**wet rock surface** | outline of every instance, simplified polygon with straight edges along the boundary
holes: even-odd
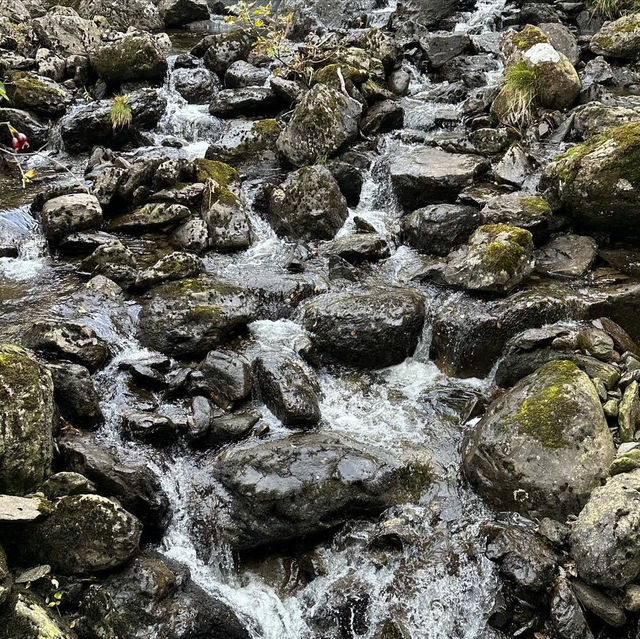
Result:
[[[60,7],[36,0],[0,0],[0,138],[0,559],[0,624],[15,639],[218,638],[311,639],[554,639],[634,637],[638,623],[636,475],[640,470],[640,261],[637,240],[638,15],[630,3],[538,3],[324,0],[244,7],[199,0],[73,0]]]

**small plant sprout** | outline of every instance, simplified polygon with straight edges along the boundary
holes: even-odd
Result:
[[[63,593],[59,591],[59,582],[54,578],[51,579],[51,584],[54,589],[52,596],[46,596],[45,602],[49,608],[54,608],[58,613],[60,615],[59,607],[62,601]]]
[[[524,127],[530,121],[532,108],[536,100],[538,87],[538,81],[536,69],[522,60],[505,70],[503,90],[506,101],[506,110],[505,119],[514,126],[518,128]]]
[[[132,109],[126,102],[128,96],[117,96],[114,97],[112,106],[110,112],[110,117],[113,129],[117,129],[128,128],[132,121]]]

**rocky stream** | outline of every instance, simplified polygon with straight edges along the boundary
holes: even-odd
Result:
[[[287,0],[271,5],[199,0],[0,0],[0,639],[638,639],[640,626],[640,15],[627,0],[531,2],[492,0]]]

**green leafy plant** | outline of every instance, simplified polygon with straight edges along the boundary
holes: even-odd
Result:
[[[531,118],[533,106],[536,100],[538,88],[538,78],[536,69],[523,60],[507,68],[504,74],[503,94],[506,105],[505,120],[519,128],[526,126]]]
[[[113,129],[127,128],[131,125],[132,119],[132,111],[131,106],[126,103],[127,96],[115,96],[110,112],[110,117]]]
[[[51,579],[51,584],[55,590],[54,591],[51,596],[47,596],[45,600],[47,607],[54,608],[57,612],[59,616],[60,614],[59,606],[62,602],[63,594],[59,589],[59,582],[55,578]]]

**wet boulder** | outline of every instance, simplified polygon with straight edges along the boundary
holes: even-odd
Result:
[[[172,71],[171,79],[174,89],[186,100],[191,104],[206,104],[210,102],[216,92],[220,87],[220,82],[212,72],[205,68],[179,68]]]
[[[418,342],[425,318],[425,300],[421,294],[411,289],[390,287],[384,289],[372,288],[361,291],[329,293],[312,300],[304,309],[303,326],[310,332],[314,346],[324,357],[350,365],[379,368],[399,363],[412,354]]]
[[[198,388],[205,391],[220,407],[227,409],[246,398],[250,395],[252,388],[252,376],[251,367],[244,357],[230,351],[213,350],[209,352],[198,368],[202,377],[198,383]]]
[[[588,376],[571,362],[561,360],[548,363],[521,381],[490,405],[486,413],[469,434],[464,451],[463,462],[466,475],[482,496],[497,508],[564,520],[568,515],[578,513],[587,501],[592,490],[604,480],[615,454],[613,443],[596,390]]]
[[[221,522],[232,546],[239,549],[247,549],[304,537],[331,530],[348,519],[377,514],[393,504],[410,500],[414,490],[429,483],[425,468],[408,466],[380,449],[363,445],[343,434],[310,432],[291,436],[282,439],[259,443],[249,448],[227,450],[209,459],[209,468],[228,493],[229,523]],[[204,494],[200,503],[203,532],[214,522],[207,522],[208,501]]]
[[[215,95],[209,106],[209,113],[218,117],[229,118],[248,115],[264,115],[272,112],[278,107],[278,99],[270,87],[253,86],[230,89],[223,89]]]
[[[261,397],[269,409],[284,425],[304,427],[316,424],[320,419],[319,396],[319,389],[316,382],[305,371],[298,363],[287,357],[277,353],[268,353],[256,359],[253,366],[255,371]]]
[[[121,38],[103,43],[95,47],[90,53],[90,63],[95,73],[106,82],[117,83],[136,80],[157,80],[163,78],[167,70],[166,54],[164,42],[148,33],[142,32],[125,33]]]
[[[99,42],[101,34],[100,27],[91,19],[86,19],[80,16],[73,8],[64,6],[54,6],[45,15],[37,18],[32,22],[35,32],[41,44],[51,50],[66,57],[76,55],[85,56],[90,48]]]
[[[223,77],[227,69],[236,61],[246,59],[250,52],[253,44],[253,38],[251,34],[242,30],[234,30],[229,32],[207,36],[198,44],[194,50],[194,54],[204,56],[204,63],[207,68],[215,72],[218,76]]]
[[[148,203],[130,213],[126,213],[113,219],[108,226],[111,231],[143,233],[152,230],[175,226],[191,216],[191,211],[183,205],[166,203]]]
[[[110,115],[114,100],[106,99],[80,106],[60,120],[60,134],[67,150],[73,153],[78,153],[91,150],[95,145],[103,145],[114,150],[138,139],[139,132],[151,129],[158,123],[166,108],[166,99],[157,91],[153,89],[141,89],[126,96],[126,103],[131,109],[132,120],[130,126],[125,128],[114,128]]]
[[[0,537],[8,551],[19,560],[28,563],[48,563],[57,572],[72,575],[85,575],[112,569],[124,564],[138,552],[142,526],[138,520],[113,501],[97,495],[78,495],[61,498],[53,507],[48,517],[29,524],[11,527],[0,532]]]
[[[556,565],[559,559],[546,541],[539,535],[517,526],[497,526],[489,531],[486,555],[498,565],[501,576],[511,581],[526,591],[533,592],[539,592],[547,588],[553,578],[556,571]]]
[[[315,84],[305,95],[295,108],[290,120],[278,138],[277,147],[280,152],[291,164],[298,166],[314,164],[320,159],[333,156],[346,144],[356,139],[362,105],[344,94],[323,84]]]
[[[346,236],[333,240],[323,247],[324,253],[330,256],[338,256],[350,263],[357,264],[366,261],[376,261],[388,257],[390,253],[387,242],[376,233],[354,233],[356,234]]]
[[[362,131],[368,135],[374,134],[375,135],[402,128],[404,121],[404,110],[396,101],[387,99],[376,103],[368,110],[362,121]]]
[[[103,365],[109,356],[108,344],[96,334],[94,330],[87,326],[71,322],[53,319],[43,319],[32,322],[22,335],[22,344],[42,354],[49,359],[55,359],[62,358],[76,362],[87,367],[90,371],[94,372]]]
[[[636,122],[611,129],[576,146],[557,158],[545,171],[541,180],[541,188],[547,189],[566,211],[572,215],[576,223],[582,226],[619,235],[631,232],[637,234],[640,230],[640,199],[639,195],[640,177],[637,170],[640,153],[640,123]]]
[[[89,587],[80,602],[78,617],[75,626],[80,637],[165,637],[173,639],[190,639],[196,637],[207,637],[211,639],[249,639],[251,635],[235,612],[225,603],[208,595],[191,581],[188,571],[184,567],[154,554],[141,554],[128,565],[125,570],[110,576]]]
[[[2,426],[0,433],[0,493],[23,494],[33,489],[50,474],[53,451],[53,436],[55,425],[55,407],[53,395],[53,385],[50,373],[24,350],[11,344],[1,344],[0,349],[0,422]]]
[[[225,283],[208,276],[195,279],[188,279],[162,284],[151,291],[145,299],[140,316],[140,339],[147,346],[173,356],[182,356],[204,354],[235,336],[255,319],[257,309],[256,300],[245,288]]]
[[[189,253],[177,252],[177,251],[165,256],[159,260],[155,264],[139,273],[135,283],[137,288],[150,288],[163,282],[184,279],[198,276],[203,271],[203,265],[201,259]]]
[[[231,65],[227,70],[224,77],[225,86],[229,88],[236,88],[254,86],[263,86],[269,76],[269,70],[265,68],[257,67],[243,60],[238,60]]]
[[[534,269],[532,236],[528,231],[515,227],[494,224],[482,226],[475,231],[467,244],[450,254],[443,272],[443,278],[447,284],[471,290],[487,292],[506,293],[518,286]]]
[[[59,117],[63,115],[71,101],[71,97],[67,90],[53,80],[32,72],[13,71],[7,74],[4,79],[8,97],[13,107],[31,110],[46,117]]]
[[[604,25],[591,39],[591,51],[598,55],[632,61],[640,59],[640,13],[633,13],[621,17]]]
[[[449,153],[438,148],[422,147],[393,155],[390,165],[391,179],[395,193],[402,205],[409,210],[439,202],[452,202],[463,189],[473,183],[475,177],[488,167],[487,162],[482,156]]]
[[[103,222],[102,209],[96,197],[85,193],[78,193],[69,195],[63,195],[47,201],[43,207],[41,217],[44,236],[51,241],[57,241],[70,234],[78,231],[99,228]]]
[[[154,412],[138,411],[134,411],[123,414],[123,431],[127,438],[144,442],[157,446],[165,446],[176,440],[179,433],[176,425],[169,417]]]
[[[111,28],[120,31],[126,31],[132,26],[138,29],[145,29],[151,31],[158,31],[164,27],[155,2],[151,0],[129,0],[125,3],[115,0],[81,0],[73,3],[74,7],[83,18],[92,19],[96,16],[103,16]]]
[[[276,231],[293,239],[315,240],[320,239],[332,239],[348,217],[347,203],[334,177],[326,167],[317,165],[299,169],[289,175],[286,181],[271,193],[268,216]]]
[[[553,238],[534,253],[537,272],[553,277],[581,277],[588,271],[595,260],[597,252],[597,245],[591,237],[571,234],[564,234]]]
[[[161,16],[166,26],[169,27],[181,26],[194,21],[210,19],[209,8],[206,0],[159,0],[158,7]]]
[[[551,595],[550,620],[560,639],[594,639],[586,619],[583,609],[568,580],[562,577],[555,582]]]
[[[249,247],[251,243],[251,230],[245,204],[239,193],[238,184],[232,184],[218,178],[207,180],[201,212],[201,216],[207,224],[208,230],[209,246],[219,251],[232,251],[243,250]],[[234,170],[227,166],[228,170]]]
[[[571,539],[571,554],[575,561],[579,576],[588,583],[609,588],[621,588],[635,580],[640,572],[640,470],[615,475],[604,486],[595,489],[572,528]]]
[[[548,221],[552,214],[550,206],[543,198],[520,192],[494,196],[487,201],[481,212],[481,217],[484,224],[505,224],[530,230],[534,230],[544,226]]]
[[[422,253],[441,256],[446,256],[453,248],[466,241],[470,235],[480,224],[480,217],[476,208],[457,204],[450,204],[445,203],[431,205],[416,210],[401,219],[401,240]]]
[[[54,397],[62,416],[73,424],[84,429],[92,429],[103,421],[103,417],[96,391],[88,369],[84,366],[65,361],[49,364],[48,368],[52,376],[54,388]]]
[[[103,495],[116,498],[126,509],[140,519],[144,526],[144,537],[151,540],[160,538],[168,523],[170,516],[169,502],[156,477],[145,466],[123,464],[98,443],[93,435],[73,429],[65,429],[58,440],[61,464],[69,471],[78,473],[92,481]]]

